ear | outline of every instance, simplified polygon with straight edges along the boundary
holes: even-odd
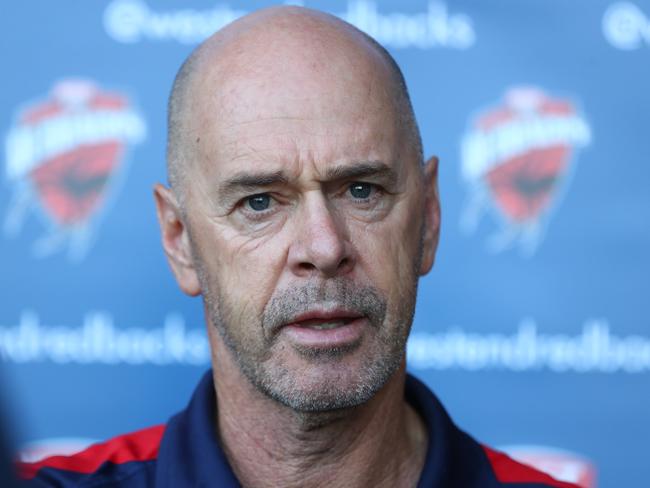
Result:
[[[425,220],[424,224],[422,257],[420,269],[420,275],[424,275],[428,273],[434,264],[436,252],[438,245],[441,219],[439,195],[438,192],[438,158],[433,155],[427,162],[423,169],[424,176],[425,208],[424,216]]]
[[[154,195],[161,234],[162,244],[171,268],[182,291],[191,296],[197,296],[201,290],[190,244],[188,229],[183,220],[180,207],[173,192],[161,184],[157,184],[154,188]]]

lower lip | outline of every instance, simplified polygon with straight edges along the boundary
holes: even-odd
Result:
[[[303,327],[294,324],[283,327],[282,332],[293,342],[303,347],[312,348],[327,348],[342,347],[353,344],[361,339],[365,328],[369,323],[366,317],[360,317],[344,325],[331,329],[316,329],[307,327]]]

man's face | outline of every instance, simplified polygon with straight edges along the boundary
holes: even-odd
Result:
[[[394,100],[386,86],[388,76],[352,75],[345,80],[312,73],[279,79],[254,77],[228,84],[206,99],[195,124],[197,157],[186,180],[185,212],[194,263],[204,297],[213,341],[222,341],[242,372],[261,392],[299,411],[320,411],[360,404],[368,400],[401,365],[413,313],[418,275],[431,265],[421,263],[425,200],[425,187],[415,148],[403,130]],[[217,367],[222,358],[214,357]]]

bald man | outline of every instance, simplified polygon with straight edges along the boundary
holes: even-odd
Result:
[[[186,61],[176,77],[169,103],[168,171],[171,188],[156,185],[155,196],[164,250],[180,288],[190,296],[202,295],[214,369],[200,383],[187,409],[163,425],[113,439],[70,458],[57,458],[23,468],[25,475],[46,486],[138,487],[465,487],[568,487],[479,444],[454,425],[430,390],[405,372],[405,347],[413,316],[418,279],[432,268],[438,239],[440,212],[436,187],[437,159],[423,161],[421,140],[401,72],[387,52],[373,40],[340,19],[302,8],[283,7],[259,11],[236,21],[206,40]]]

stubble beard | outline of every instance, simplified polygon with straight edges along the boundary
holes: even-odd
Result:
[[[292,317],[322,303],[335,303],[343,308],[357,312],[368,318],[374,338],[364,335],[361,341],[375,339],[366,348],[365,355],[356,371],[343,371],[341,375],[334,373],[336,363],[365,345],[357,342],[341,347],[318,349],[292,347],[305,362],[320,368],[333,366],[332,373],[316,379],[309,377],[308,367],[296,372],[273,358],[291,345],[277,341],[277,334],[265,339],[254,347],[235,333],[228,318],[233,316],[226,301],[204,291],[204,299],[211,323],[216,329],[241,371],[254,387],[268,397],[298,412],[322,412],[351,407],[365,403],[382,387],[401,365],[403,359],[414,308],[410,303],[404,303],[394,318],[386,317],[386,302],[373,287],[360,287],[348,281],[336,279],[322,286],[310,284],[276,294],[265,308],[260,329],[271,330],[286,317]]]
[[[206,308],[210,320],[243,374],[255,388],[266,396],[299,413],[323,413],[357,406],[367,402],[383,387],[403,362],[415,308],[418,280],[418,272],[422,255],[422,238],[412,269],[404,269],[409,275],[408,286],[392,311],[387,310],[387,301],[375,287],[358,285],[346,278],[339,277],[318,283],[308,283],[301,287],[278,292],[268,302],[250,340],[238,333],[233,318],[237,313],[220,291],[209,286],[214,282],[207,274],[201,260],[194,256]],[[331,303],[366,316],[376,337],[358,369],[347,373],[345,378],[334,375],[322,378],[310,385],[306,384],[304,371],[294,371],[282,363],[274,362],[274,356],[283,348],[292,347],[284,343],[275,342],[278,336],[262,333],[287,323],[288,319],[324,303]],[[353,343],[346,346],[323,349],[293,348],[308,362],[334,365],[363,345],[359,343]],[[251,324],[240,324],[245,328]]]

